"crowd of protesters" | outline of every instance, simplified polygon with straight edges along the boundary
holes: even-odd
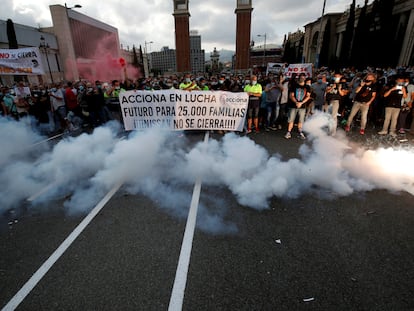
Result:
[[[287,77],[280,73],[245,75],[227,73],[214,75],[190,74],[152,77],[135,80],[127,79],[123,81],[115,80],[107,82],[97,81],[73,81],[64,83],[60,82],[49,85],[29,85],[23,82],[19,82],[12,86],[2,86],[0,94],[1,113],[3,117],[19,120],[31,116],[32,125],[50,134],[84,128],[95,128],[111,120],[121,121],[118,96],[123,90],[142,90],[153,91],[169,89],[211,91],[249,92],[249,102],[245,133],[286,129],[285,139],[290,139],[295,125],[300,139],[307,139],[301,128],[306,119],[318,111],[323,111],[330,114],[332,121],[328,134],[335,135],[337,127],[342,126],[347,133],[356,127],[362,136],[368,124],[377,129],[378,134],[395,136],[399,133],[403,133],[412,126],[413,115],[412,102],[414,98],[414,70],[410,68],[386,69],[374,69],[370,68],[360,71],[349,68],[338,71],[332,71],[327,68],[322,68],[309,77],[305,74],[294,75]]]

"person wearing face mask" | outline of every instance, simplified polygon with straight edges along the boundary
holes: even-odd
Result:
[[[247,92],[249,96],[248,106],[247,121],[247,134],[252,133],[252,124],[254,124],[255,132],[259,134],[259,117],[260,99],[262,95],[262,87],[257,81],[257,76],[253,75],[252,74],[250,83],[244,87],[244,92]]]
[[[36,124],[39,128],[41,132],[47,133],[53,130],[49,118],[52,118],[50,103],[50,99],[47,93],[44,89],[43,85],[38,86],[34,85],[32,91],[32,101],[33,103],[31,111],[37,122]]]
[[[67,111],[64,99],[64,94],[60,83],[54,85],[53,84],[51,89],[50,87],[49,93],[51,104],[52,111],[54,119],[55,129],[55,131],[64,131],[67,127],[68,125],[66,121]]]
[[[0,107],[1,109],[0,114],[2,117],[7,116],[8,112],[7,114],[7,108],[3,100],[3,90],[1,90],[0,95]]]
[[[186,74],[183,81],[180,83],[179,88],[181,90],[190,91],[195,89],[196,87],[197,89],[197,85],[196,81],[191,79],[191,75],[190,74]]]
[[[207,91],[209,90],[209,88],[206,83],[206,81],[204,77],[200,77],[199,80],[198,86],[200,90]]]
[[[350,114],[348,117],[347,122],[345,126],[345,131],[348,132],[350,131],[350,127],[356,114],[361,110],[360,134],[364,136],[367,122],[367,116],[371,105],[376,97],[376,89],[375,85],[376,79],[376,74],[370,73],[361,81],[360,85],[356,88],[354,97],[353,104]]]
[[[291,139],[291,132],[293,128],[296,117],[299,116],[299,120],[297,124],[299,134],[299,138],[304,140],[306,137],[302,131],[302,127],[305,120],[306,107],[306,103],[309,99],[311,94],[309,87],[305,83],[306,76],[304,73],[300,73],[297,83],[292,83],[289,89],[289,101],[288,105],[289,109],[288,116],[288,130],[284,137],[287,139]]]
[[[413,100],[414,92],[414,84],[410,83],[410,79],[408,75],[407,74],[404,78],[404,83],[403,85],[406,90],[407,94],[407,97],[403,99],[401,110],[399,116],[398,123],[399,133],[401,134],[405,134],[405,128],[407,128],[407,118],[411,112]]]
[[[28,116],[30,107],[31,108],[32,103],[31,98],[31,91],[29,87],[25,86],[24,82],[20,81],[22,82],[19,82],[14,91],[16,96],[15,97],[15,103],[19,117],[20,118],[27,116]]]
[[[114,118],[115,119],[121,122],[122,121],[120,104],[119,101],[119,95],[121,92],[125,92],[125,89],[120,86],[120,84],[119,80],[114,80],[112,81],[112,85],[104,94],[105,102],[110,111],[111,111]]]
[[[277,129],[276,124],[276,120],[278,119],[280,106],[279,105],[281,95],[282,91],[282,86],[279,79],[272,77],[271,81],[267,84],[265,88],[266,98],[266,132],[270,129],[275,130]]]
[[[329,112],[331,116],[333,121],[330,127],[329,132],[333,137],[336,133],[338,114],[340,106],[340,103],[342,96],[345,96],[345,91],[342,87],[342,84],[340,83],[341,77],[341,73],[335,73],[333,77],[332,82],[326,89],[326,102],[327,106],[324,112]]]
[[[326,80],[326,75],[323,74],[319,74],[316,81],[311,84],[311,89],[315,96],[314,101],[314,109],[320,111],[322,111],[323,107],[325,104],[325,98],[327,85]]]
[[[395,81],[391,81],[390,85],[386,87],[384,95],[385,112],[385,116],[382,129],[378,134],[380,135],[384,135],[388,134],[388,129],[390,135],[394,137],[397,135],[396,130],[398,119],[400,112],[402,104],[402,100],[407,97],[407,93],[406,88],[403,86],[404,82],[404,78],[400,75],[395,76]]]
[[[230,79],[228,78],[223,77],[225,76],[221,76],[219,80],[219,90],[224,91],[230,91],[231,83]]]
[[[174,85],[172,79],[170,78],[168,78],[165,83],[163,83],[162,89],[168,90],[169,89],[174,89]]]
[[[99,116],[100,105],[99,98],[100,98],[98,89],[93,87],[92,83],[87,82],[83,94],[81,102],[82,110],[85,117],[89,124],[94,128],[98,126],[101,122]]]
[[[15,103],[15,98],[11,93],[11,92],[10,88],[6,87],[4,87],[2,91],[3,97],[2,95],[1,102],[3,110],[3,115],[5,116],[9,116],[15,119],[16,120],[20,119],[19,118]]]
[[[65,90],[65,94],[64,99],[65,97],[66,106],[68,110],[73,112],[76,116],[81,117],[82,117],[81,107],[80,107],[77,96],[77,92],[76,90],[74,91],[73,83],[69,81],[66,85]]]

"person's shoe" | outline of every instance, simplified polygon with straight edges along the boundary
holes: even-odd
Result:
[[[360,134],[363,135],[365,134],[365,130],[364,129],[360,129]]]
[[[259,128],[255,128],[255,133],[260,133],[260,132]]]
[[[251,128],[248,128],[247,130],[247,134],[250,134],[252,132]]]
[[[346,125],[344,129],[346,131],[344,132],[349,132],[350,130],[350,126],[348,125]]]
[[[276,131],[278,128],[277,129],[276,125],[273,125],[270,129],[274,131]]]
[[[306,137],[303,132],[300,132],[299,134],[299,138],[303,140],[307,139],[306,138]]]
[[[284,138],[289,139],[291,138],[291,133],[289,132],[287,132],[284,137]]]
[[[404,128],[400,128],[399,131],[400,134],[405,134],[405,132]]]
[[[390,136],[395,137],[398,135],[394,132],[390,132]]]
[[[270,127],[266,127],[265,130],[267,132],[271,131],[270,130]]]
[[[387,131],[381,130],[383,131],[378,132],[379,135],[384,135],[388,134]]]
[[[281,130],[282,128],[282,126],[280,125],[278,125],[278,129]]]

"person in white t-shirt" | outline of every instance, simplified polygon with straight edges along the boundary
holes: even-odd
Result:
[[[55,123],[55,131],[59,130],[63,130],[67,128],[67,110],[65,104],[63,91],[60,84],[59,83],[57,84],[52,86],[52,87],[49,91],[50,98],[52,111],[54,117]]]

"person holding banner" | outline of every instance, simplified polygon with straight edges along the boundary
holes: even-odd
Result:
[[[260,99],[262,95],[262,86],[257,83],[257,76],[252,75],[249,83],[244,88],[244,92],[247,92],[249,96],[248,106],[247,121],[247,134],[252,133],[252,123],[254,124],[255,132],[258,133],[260,132],[259,127],[259,117]]]
[[[206,83],[206,79],[204,77],[200,77],[198,81],[198,86],[200,90],[207,91],[209,90],[209,88]]]
[[[309,99],[311,93],[309,87],[305,84],[306,74],[304,73],[300,73],[297,83],[292,83],[289,90],[289,100],[288,105],[289,109],[288,116],[288,130],[284,137],[287,139],[291,139],[291,134],[297,115],[299,118],[297,125],[300,139],[306,139],[306,137],[302,131],[302,127],[305,119],[306,109],[306,103]]]
[[[192,90],[196,90],[200,89],[198,87],[195,79],[191,79],[191,75],[190,74],[186,74],[184,80],[180,83],[179,88],[181,90],[191,91]]]

